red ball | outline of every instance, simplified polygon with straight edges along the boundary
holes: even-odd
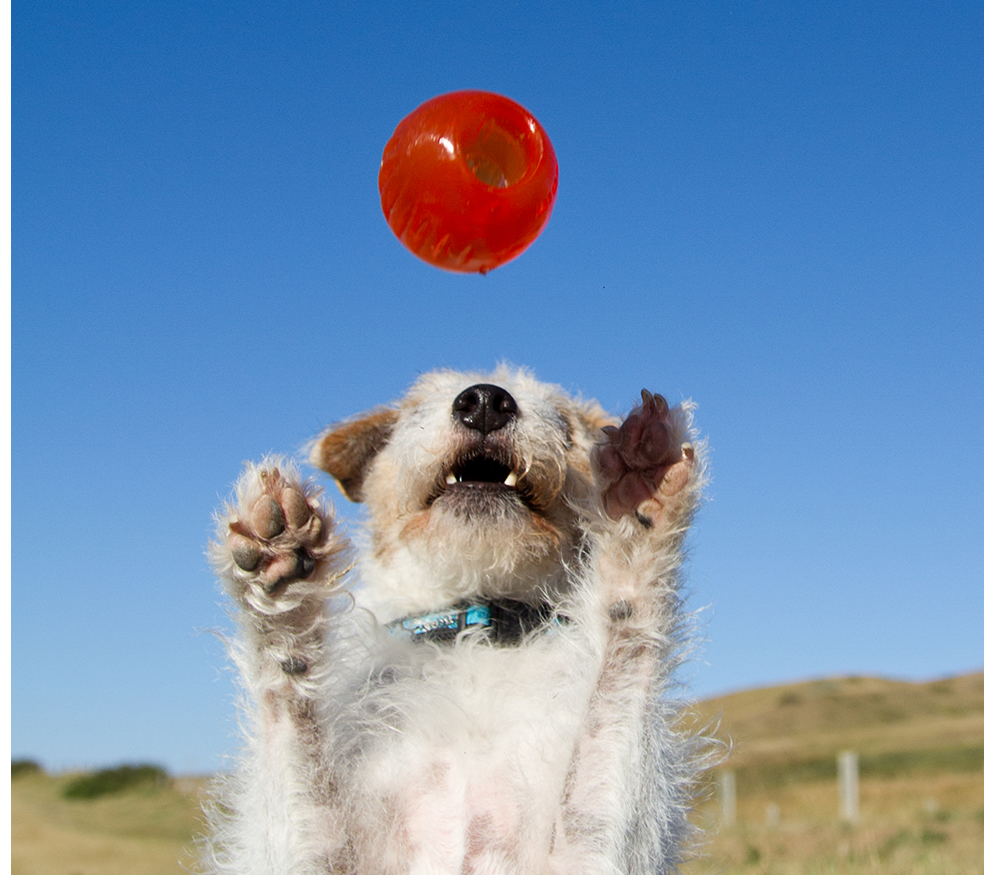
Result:
[[[393,232],[411,252],[434,266],[453,271],[485,273],[523,254],[547,224],[555,202],[559,171],[552,144],[538,121],[523,107],[502,95],[470,90],[444,94],[425,102],[400,122],[384,149],[379,174],[379,188],[383,212]]]

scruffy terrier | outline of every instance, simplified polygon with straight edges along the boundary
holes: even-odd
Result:
[[[690,405],[670,407],[662,396],[647,393],[623,423],[523,371],[501,367],[488,376],[438,371],[422,377],[402,400],[334,426],[313,443],[309,460],[333,476],[348,499],[368,505],[367,539],[355,554],[316,487],[282,459],[248,465],[219,521],[211,559],[235,607],[238,634],[230,648],[245,687],[245,751],[211,807],[206,865],[212,872],[245,875],[517,875],[676,872],[704,742],[678,727],[679,703],[669,697],[672,674],[683,654],[687,620],[678,593],[682,545],[705,478],[704,451],[693,430]]]

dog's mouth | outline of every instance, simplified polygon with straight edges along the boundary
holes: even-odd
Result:
[[[484,496],[509,496],[528,504],[526,479],[518,473],[516,461],[500,452],[481,450],[460,456],[448,468],[428,499],[428,506],[443,496],[453,496],[460,501],[463,497]]]
[[[518,477],[514,470],[508,465],[503,462],[483,456],[475,456],[457,464],[446,476],[445,481],[448,487],[457,485],[474,488],[493,488],[498,487],[512,489],[516,489]]]

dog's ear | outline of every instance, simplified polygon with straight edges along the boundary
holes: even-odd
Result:
[[[313,445],[310,452],[310,460],[312,464],[332,475],[345,496],[352,501],[360,503],[363,499],[362,488],[367,471],[372,459],[386,444],[398,419],[399,411],[391,408],[378,408],[359,417],[337,424],[321,436]]]

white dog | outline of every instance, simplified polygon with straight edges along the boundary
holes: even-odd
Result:
[[[368,538],[355,555],[316,487],[281,459],[248,466],[220,520],[211,558],[236,610],[239,633],[231,648],[246,690],[246,752],[214,805],[206,864],[212,872],[245,875],[397,875],[523,875],[675,872],[687,832],[686,814],[705,742],[677,728],[679,704],[665,696],[685,638],[686,618],[677,592],[683,540],[704,481],[704,450],[693,432],[689,405],[670,408],[661,396],[643,392],[642,402],[619,427],[597,404],[577,400],[523,372],[502,367],[488,376],[441,371],[424,376],[400,402],[334,426],[312,445],[310,461],[333,476],[348,498],[368,505]]]

